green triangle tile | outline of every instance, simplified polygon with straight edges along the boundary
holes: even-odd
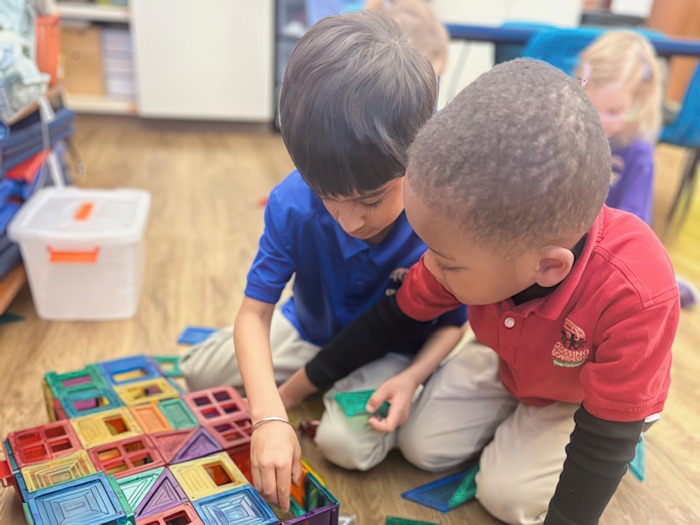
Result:
[[[148,493],[164,470],[164,466],[154,469],[122,478],[118,479],[117,481],[129,505],[133,509],[137,509],[142,500]]]
[[[461,483],[449,500],[448,505],[452,508],[467,502],[475,497],[477,487],[476,486],[475,477],[479,470],[479,465],[478,463],[468,471]]]

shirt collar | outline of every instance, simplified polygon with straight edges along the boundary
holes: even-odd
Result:
[[[603,232],[605,207],[604,206],[588,233],[583,236],[572,249],[575,259],[571,272],[563,281],[554,286],[546,288],[538,285],[534,285],[512,297],[511,300],[517,305],[523,305],[524,314],[537,310],[538,315],[553,320],[558,319],[569,301],[574,291],[579,284],[595,247],[598,243]]]
[[[392,242],[391,238],[401,234],[401,231],[407,227],[409,228],[404,209],[394,222],[391,230],[383,241],[377,245],[372,245],[365,241],[351,236],[344,232],[340,226],[335,220],[331,218],[335,224],[335,232],[338,242],[338,244],[341,248],[344,259],[349,259],[357,255],[362,252],[368,252],[379,246]]]

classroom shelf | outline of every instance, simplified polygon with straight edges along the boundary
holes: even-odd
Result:
[[[64,98],[67,107],[79,113],[114,114],[137,115],[136,100],[129,98],[123,98],[104,96],[94,96],[65,93]]]
[[[128,8],[119,6],[109,6],[94,4],[61,2],[57,4],[57,10],[60,18],[68,20],[81,20],[95,22],[128,22],[130,18]]]

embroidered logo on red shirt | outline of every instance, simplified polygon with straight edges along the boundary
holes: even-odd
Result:
[[[567,318],[561,331],[561,341],[556,343],[552,352],[553,363],[555,366],[568,367],[576,367],[581,365],[587,361],[590,351],[584,347],[585,343],[585,332]]]

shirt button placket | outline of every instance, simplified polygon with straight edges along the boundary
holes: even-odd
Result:
[[[517,321],[515,316],[505,313],[503,317],[501,317],[502,328],[500,330],[501,349],[499,353],[503,359],[512,363],[515,362],[520,335],[521,326],[516,326],[518,321]]]

